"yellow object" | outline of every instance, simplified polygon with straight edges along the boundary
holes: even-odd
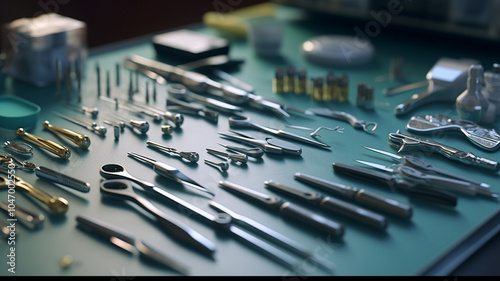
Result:
[[[71,266],[73,262],[73,260],[71,256],[69,255],[64,256],[61,260],[61,267],[63,268],[67,268]]]
[[[227,12],[208,12],[203,15],[203,23],[207,26],[213,27],[231,34],[237,37],[247,37],[247,27],[246,20],[262,17],[268,17],[273,16],[275,12],[276,4],[272,3],[263,3]],[[225,7],[226,10],[229,10],[233,7]]]

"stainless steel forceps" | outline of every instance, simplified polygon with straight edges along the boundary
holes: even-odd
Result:
[[[291,143],[272,138],[266,138],[263,140],[257,139],[232,130],[228,130],[237,135],[231,135],[223,133],[219,133],[222,137],[227,139],[232,140],[239,142],[256,146],[263,150],[264,152],[274,154],[286,154],[298,156],[302,154],[302,149],[299,147]]]
[[[234,128],[243,127],[256,129],[279,137],[285,138],[320,147],[329,148],[330,146],[315,140],[309,139],[305,137],[295,134],[278,129],[270,128],[259,124],[255,122],[250,118],[246,116],[238,115],[233,116],[229,117],[229,123],[230,127]]]
[[[181,172],[176,168],[164,163],[157,161],[153,159],[130,151],[127,155],[137,160],[148,164],[152,166],[154,171],[159,175],[176,181],[182,183],[186,183],[196,189],[207,193],[213,196],[215,195],[213,192],[202,186]]]

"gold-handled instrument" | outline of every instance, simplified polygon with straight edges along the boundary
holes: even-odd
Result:
[[[68,208],[68,201],[61,197],[56,197],[46,192],[36,188],[35,187],[16,176],[12,177],[12,175],[5,171],[1,170],[0,169],[0,173],[8,175],[9,180],[8,178],[0,175],[0,189],[7,188],[12,184],[14,184],[16,188],[19,188],[26,192],[47,206],[56,214],[63,214],[67,212]]]
[[[55,126],[51,124],[47,120],[43,122],[43,127],[48,130],[73,142],[74,143],[78,146],[85,149],[89,148],[91,142],[90,138],[86,135],[75,132],[71,130],[58,127]]]
[[[31,143],[49,151],[64,159],[68,159],[71,155],[71,151],[66,147],[62,145],[52,141],[43,139],[43,138],[27,133],[23,128],[19,128],[16,132],[16,135],[21,138]]]

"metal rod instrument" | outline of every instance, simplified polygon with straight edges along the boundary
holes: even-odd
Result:
[[[301,148],[295,145],[288,142],[273,138],[266,138],[263,140],[250,137],[238,132],[232,130],[228,130],[237,135],[231,135],[223,133],[218,134],[223,138],[235,141],[242,143],[248,144],[261,149],[266,153],[282,155],[284,154],[296,156],[300,156],[302,152]]]
[[[90,114],[93,119],[97,118],[99,111],[100,110],[96,107],[92,108],[85,106],[80,106],[68,103],[64,103],[64,105],[77,111],[78,112]]]
[[[63,159],[69,159],[71,155],[71,151],[66,147],[58,143],[48,140],[42,138],[28,133],[23,128],[19,128],[16,132],[16,135],[20,138],[48,151],[54,154]]]
[[[51,132],[55,134],[63,137],[71,141],[81,148],[86,149],[90,148],[91,142],[90,138],[86,135],[81,134],[68,129],[57,127],[49,123],[49,121],[45,120],[43,124],[43,127]]]
[[[128,119],[112,114],[107,114],[110,116],[114,118],[123,122],[127,126],[133,130],[137,131],[141,134],[146,134],[149,130],[150,127],[148,122],[143,120]]]
[[[56,112],[52,113],[64,119],[89,130],[99,136],[103,136],[107,133],[107,129],[103,126],[99,126],[96,122],[90,122],[66,116]]]
[[[22,142],[16,143],[18,142],[5,141],[3,147],[13,152],[23,155],[28,156],[32,156],[33,154],[33,147],[30,145],[26,143]]]

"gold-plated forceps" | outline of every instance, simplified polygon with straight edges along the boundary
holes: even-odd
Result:
[[[16,135],[21,138],[50,152],[56,155],[61,158],[65,159],[69,159],[71,155],[71,151],[66,147],[62,145],[52,141],[43,139],[43,138],[27,133],[23,128],[19,128],[16,132]]]
[[[7,188],[12,184],[26,192],[47,206],[52,211],[56,214],[63,214],[67,212],[68,208],[68,201],[61,197],[56,197],[46,192],[36,188],[32,185],[26,182],[19,177],[15,176],[12,178],[15,180],[10,180],[11,176],[8,172],[0,170],[0,173],[7,175],[8,177],[0,176],[0,189]]]
[[[86,135],[78,133],[74,131],[55,126],[49,123],[49,121],[45,120],[43,124],[43,127],[51,132],[55,134],[63,137],[71,141],[81,148],[86,149],[90,147],[91,142],[90,138]]]

